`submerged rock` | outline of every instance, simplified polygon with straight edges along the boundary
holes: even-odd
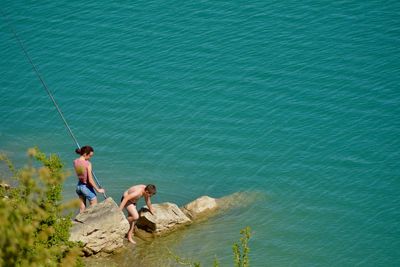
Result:
[[[216,199],[217,203],[217,205],[221,211],[223,211],[236,208],[242,208],[246,207],[259,200],[265,198],[264,194],[260,192],[250,192],[247,191],[243,192],[236,192],[232,194]]]
[[[88,207],[85,211],[77,215],[71,229],[70,240],[73,241],[79,241],[83,243],[84,247],[84,251],[86,255],[96,254],[100,252],[111,253],[115,250],[123,246],[124,237],[129,229],[129,223],[112,198],[107,198],[106,200],[92,207]]]

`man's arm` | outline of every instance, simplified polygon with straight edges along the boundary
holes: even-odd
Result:
[[[143,197],[145,198],[145,202],[151,214],[152,213],[154,216],[154,210],[152,206],[150,196],[146,195]]]

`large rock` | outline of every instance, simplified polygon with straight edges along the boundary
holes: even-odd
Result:
[[[135,235],[145,240],[150,240],[156,236],[167,234],[175,230],[184,225],[205,220],[223,211],[235,208],[240,208],[248,206],[253,202],[259,199],[260,195],[252,192],[239,192],[217,199],[207,196],[203,196],[198,198],[179,209],[176,204],[170,203],[153,204],[155,211],[154,215],[150,213],[146,207],[142,208],[139,212],[139,219],[136,224],[135,231]]]
[[[135,234],[142,238],[145,238],[151,236],[159,236],[173,231],[192,222],[179,208],[176,204],[166,202],[166,203],[157,204],[153,204],[154,211],[154,215],[150,213],[146,207],[142,208],[139,212],[139,218],[136,224],[137,229],[135,230]]]
[[[86,255],[95,254],[101,252],[110,253],[123,246],[124,237],[129,229],[129,223],[112,198],[107,198],[106,200],[93,206],[88,208],[83,212],[77,215],[71,229],[70,240],[73,241],[79,241],[83,243],[84,247],[84,251]]]
[[[187,204],[183,207],[181,209],[184,213],[186,215],[192,220],[196,220],[208,217],[214,214],[217,210],[218,209],[217,200],[208,196],[202,196],[191,202]]]

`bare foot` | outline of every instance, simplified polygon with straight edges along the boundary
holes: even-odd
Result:
[[[136,242],[131,238],[133,237],[128,237],[128,241],[132,243],[132,244],[136,244]]]

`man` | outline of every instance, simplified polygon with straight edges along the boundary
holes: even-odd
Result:
[[[130,224],[130,228],[127,234],[128,241],[134,244],[137,243],[133,239],[133,234],[135,222],[138,220],[139,216],[136,206],[138,200],[142,197],[144,197],[145,202],[150,212],[154,215],[154,210],[151,204],[150,198],[156,194],[156,189],[155,185],[150,184],[148,185],[137,185],[133,186],[126,191],[124,193],[121,199],[121,203],[119,207],[121,211],[126,208],[128,212],[128,216],[127,218]]]

